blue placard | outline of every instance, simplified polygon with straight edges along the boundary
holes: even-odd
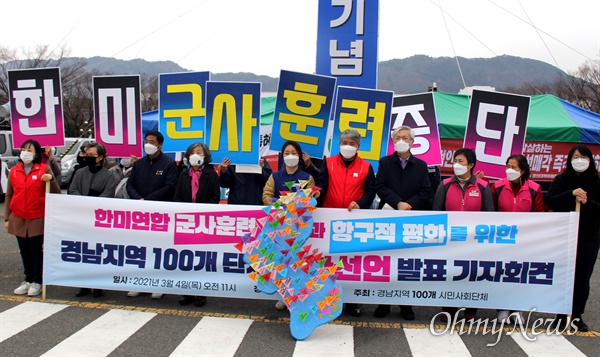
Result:
[[[206,82],[210,80],[210,72],[188,72],[184,73],[159,74],[159,130],[165,138],[162,149],[165,152],[184,152],[190,144],[198,142],[205,142],[205,117],[206,107],[204,102],[206,86]]]
[[[376,173],[380,157],[386,156],[389,133],[393,92],[340,86],[337,91],[331,152],[331,156],[339,154],[339,136],[345,129],[356,129],[361,136],[361,141],[358,155],[371,164]]]
[[[332,77],[294,72],[282,70],[280,74],[272,131],[272,140],[270,146],[272,150],[280,150],[284,143],[289,140],[298,142],[301,146],[303,151],[307,153],[312,157],[322,158],[327,140],[327,131],[333,105],[333,99],[336,83],[336,79]]]
[[[333,0],[319,0],[317,55],[316,73],[324,75],[330,75],[338,78],[338,85],[342,85],[369,88],[377,88],[378,50],[378,0],[350,0],[343,2],[337,1],[335,5]]]
[[[261,108],[261,83],[241,82],[208,82],[206,93],[206,141],[211,152],[213,163],[219,163],[226,157],[230,158],[232,164],[245,164],[258,165],[260,157],[259,147]]]

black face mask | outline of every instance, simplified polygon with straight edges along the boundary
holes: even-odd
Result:
[[[82,168],[87,166],[85,159],[85,156],[79,156],[78,154],[77,159],[77,161],[78,165]]]
[[[96,160],[98,158],[94,157],[87,156],[83,158],[85,163],[84,165],[89,167],[91,168],[95,167],[97,163]]]

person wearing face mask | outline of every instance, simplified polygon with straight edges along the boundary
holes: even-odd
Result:
[[[397,210],[430,210],[431,187],[427,165],[424,161],[413,156],[410,150],[414,142],[414,132],[409,126],[401,126],[392,130],[392,138],[396,151],[380,159],[378,171],[375,182],[376,192],[380,199],[379,209],[388,206]],[[411,305],[401,305],[400,310],[400,316],[406,320],[415,320],[415,315]],[[375,309],[374,316],[380,318],[387,316],[390,311],[390,305],[380,305]]]
[[[231,160],[228,158],[224,158],[220,165],[221,170],[219,175],[220,187],[229,189],[227,204],[255,205],[262,205],[262,192],[265,185],[272,172],[270,165],[264,158],[260,158],[259,165],[261,168],[261,173],[253,173],[237,172],[237,165],[231,165]]]
[[[145,135],[145,141],[144,150],[146,155],[134,162],[126,184],[126,192],[130,199],[159,201],[172,202],[178,178],[178,171],[176,162],[161,151],[164,140],[164,136],[157,130],[150,130]],[[126,295],[129,297],[137,297],[141,292],[131,291]],[[164,295],[161,293],[152,293],[152,299],[160,299]]]
[[[35,296],[40,294],[42,289],[43,267],[44,220],[45,210],[45,191],[46,182],[50,182],[51,193],[61,193],[50,167],[42,162],[43,153],[40,144],[34,140],[27,140],[20,146],[19,163],[11,168],[8,178],[4,207],[5,227],[9,233],[16,236],[23,264],[25,278],[21,285],[14,290],[14,294],[21,295]]]
[[[120,198],[129,199],[126,188],[128,178],[131,172],[133,163],[138,159],[134,154],[129,157],[119,159],[119,164],[109,169],[109,170],[115,177],[118,183],[115,189],[115,198]]]
[[[446,179],[441,182],[437,189],[433,205],[433,211],[494,211],[494,202],[490,186],[485,180],[479,178],[473,173],[476,163],[476,153],[471,149],[465,148],[461,148],[454,153],[454,170],[455,176]],[[477,308],[467,308],[464,313],[466,320],[475,320],[477,311]],[[441,310],[448,313],[452,317],[457,313],[458,308],[454,307],[445,307]],[[447,315],[442,315],[442,322],[448,322]]]
[[[220,192],[219,179],[218,175],[211,164],[212,160],[210,151],[207,145],[202,143],[194,143],[188,147],[184,155],[188,163],[188,167],[183,169],[177,184],[174,197],[175,202],[219,204],[220,200]],[[193,302],[195,306],[200,307],[206,305],[206,297],[186,295],[181,297],[179,301],[180,305],[187,305]]]
[[[87,146],[84,158],[85,166],[76,172],[68,191],[69,195],[76,195],[96,197],[114,197],[115,188],[118,182],[112,173],[105,167],[104,163],[106,159],[106,151],[104,146],[99,143],[92,143]],[[103,296],[103,290],[100,289],[80,288],[75,297],[82,297],[92,293],[94,297],[99,297]]]
[[[572,148],[567,157],[566,171],[556,176],[549,189],[545,199],[547,206],[554,211],[567,212],[575,210],[576,201],[580,203],[580,212],[573,293],[572,313],[573,323],[579,331],[586,332],[589,328],[582,319],[590,291],[590,280],[598,254],[600,246],[600,180],[592,152],[587,146],[577,145]],[[555,321],[561,329],[566,328],[566,315],[558,315]]]
[[[287,141],[282,148],[282,154],[285,167],[274,173],[270,176],[265,185],[262,197],[263,204],[271,206],[273,198],[279,198],[282,191],[291,191],[284,183],[292,181],[298,182],[301,180],[308,180],[308,184],[306,188],[312,187],[314,183],[314,178],[309,174],[300,168],[300,164],[302,155],[302,151],[300,145],[293,141]]]
[[[496,181],[491,187],[496,210],[500,212],[545,212],[546,210],[540,185],[530,180],[530,167],[525,156],[520,154],[508,156],[506,163],[506,178]],[[501,322],[511,322],[510,318],[511,314],[509,310],[499,310],[497,319]],[[522,312],[517,312],[515,318],[525,322]]]

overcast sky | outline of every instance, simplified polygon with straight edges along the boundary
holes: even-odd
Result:
[[[73,1],[12,0],[3,2],[0,6],[3,29],[0,46],[32,48],[37,45],[49,45],[52,49],[64,43],[71,49],[71,56],[85,57],[104,56],[122,59],[142,58],[150,61],[172,60],[186,69],[215,72],[250,72],[278,77],[280,69],[311,73],[315,72],[318,0],[213,0],[129,1],[125,0]],[[504,54],[541,60],[570,72],[589,59],[598,61],[600,54],[600,0],[380,0],[379,25],[379,61],[421,54],[432,56],[491,57]]]

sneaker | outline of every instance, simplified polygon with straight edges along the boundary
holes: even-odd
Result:
[[[28,296],[36,296],[40,294],[42,290],[42,285],[37,283],[31,283],[30,287],[27,293]]]
[[[346,306],[347,313],[351,315],[351,316],[360,317],[362,313],[361,312],[361,306],[358,304],[351,303],[347,303]]]
[[[280,310],[284,310],[286,309],[286,305],[280,301],[277,301],[275,305],[275,309],[279,310],[282,311]]]
[[[140,295],[140,292],[134,291],[130,291],[127,293],[127,297],[136,297]]]
[[[587,324],[583,321],[581,317],[579,317],[573,319],[571,324],[577,327],[577,331],[582,332],[588,332],[589,330],[589,328]]]
[[[502,323],[503,322],[509,324],[510,322],[509,311],[507,310],[500,310],[502,311],[498,311],[497,321]]]
[[[381,318],[382,318],[388,315],[390,311],[390,305],[380,305],[375,309],[374,313],[374,317]]]
[[[162,298],[163,297],[163,293],[152,293],[151,296],[152,299],[157,300]]]
[[[22,295],[27,294],[27,293],[29,290],[31,284],[25,281],[21,283],[21,285],[14,290],[13,293],[17,295]]]

